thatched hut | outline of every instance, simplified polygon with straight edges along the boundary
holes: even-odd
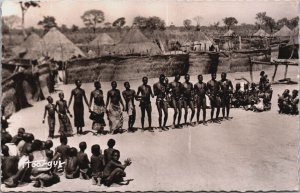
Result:
[[[224,37],[231,37],[235,35],[236,34],[233,30],[229,29],[223,36]]]
[[[91,50],[96,51],[97,55],[105,55],[110,52],[110,51],[115,43],[115,42],[109,35],[105,33],[100,33],[102,34],[98,34],[95,39],[90,42],[89,43],[88,48],[89,46],[89,50]]]
[[[35,33],[33,33],[29,36],[28,36],[22,44],[13,48],[12,50],[16,58],[20,58],[30,60],[37,60],[45,55],[45,43],[42,38],[41,38]]]
[[[48,33],[44,35],[43,39],[46,45],[46,55],[56,61],[60,61],[64,62],[73,58],[80,57],[85,57],[85,54],[73,43],[64,35],[56,28],[51,28]]]
[[[262,29],[260,28],[257,32],[252,35],[254,37],[268,37],[271,35],[269,34]]]
[[[133,26],[130,30],[115,47],[113,51],[118,54],[149,54],[153,55],[161,53],[161,51],[157,44],[150,40],[135,26]]]
[[[271,36],[276,37],[277,37],[282,40],[284,40],[289,39],[292,34],[292,32],[285,24],[280,30],[276,32]]]

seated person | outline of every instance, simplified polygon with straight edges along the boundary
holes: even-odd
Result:
[[[242,92],[240,83],[237,83],[236,86],[234,93],[233,92],[232,104],[235,108],[239,108],[241,105],[242,104],[243,92]]]
[[[116,142],[115,141],[114,139],[109,139],[107,143],[108,148],[104,150],[104,160],[106,165],[111,159],[112,153],[115,149],[112,147],[114,147]]]
[[[291,114],[294,115],[298,115],[299,113],[298,107],[299,101],[298,90],[293,90],[292,92],[291,101],[290,99],[291,105],[291,109],[290,107],[291,111]]]
[[[124,182],[123,177],[127,176],[126,175],[125,171],[126,167],[130,165],[131,164],[131,160],[129,159],[125,160],[123,165],[119,160],[120,156],[120,152],[118,150],[114,150],[112,154],[112,158],[106,165],[104,169],[103,176],[104,185],[109,186],[114,183],[121,185],[126,185],[130,182],[128,180],[126,184],[122,183]]]
[[[77,155],[77,149],[74,147],[68,149],[68,156],[66,160],[65,169],[65,175],[67,179],[71,179],[78,178],[79,176],[79,165]]]
[[[86,153],[84,152],[87,147],[87,146],[86,142],[81,142],[79,145],[80,150],[77,155],[78,161],[80,172],[80,179],[84,179],[88,180],[89,178],[88,171],[89,173],[89,162],[90,164],[88,157]]]
[[[9,153],[9,149],[7,145],[3,145],[2,147],[2,151],[1,162],[2,179],[1,181],[3,182],[9,178],[17,174],[18,170],[18,164],[19,158],[16,156],[10,156]]]
[[[290,112],[290,99],[291,97],[289,93],[290,93],[289,89],[285,89],[282,95],[278,95],[278,101],[279,113],[289,114]]]
[[[101,154],[101,150],[99,145],[96,144],[91,147],[92,156],[91,157],[91,167],[92,183],[93,185],[97,185],[101,186],[102,181],[103,171],[105,165],[104,164],[104,158]]]
[[[19,128],[18,131],[17,135],[14,136],[12,140],[12,143],[15,143],[17,145],[22,139],[23,141],[23,137],[25,133],[25,129],[23,128]]]

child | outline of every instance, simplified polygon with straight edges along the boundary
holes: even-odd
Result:
[[[108,148],[104,150],[104,161],[106,165],[111,159],[112,153],[115,149],[112,147],[114,147],[116,142],[115,141],[114,139],[109,139],[107,143],[108,147]]]
[[[47,99],[48,103],[45,107],[44,115],[43,124],[45,123],[45,118],[47,113],[48,113],[48,117],[49,133],[48,137],[50,138],[54,138],[55,122],[55,115],[56,109],[54,104],[53,103],[53,98],[50,96],[48,96]]]
[[[60,157],[61,158],[61,162],[64,162],[66,160],[67,156],[67,151],[69,147],[69,145],[67,145],[68,141],[67,137],[63,135],[64,136],[60,136],[60,141],[61,145],[57,146],[55,150],[55,154],[54,158],[56,160],[55,158],[58,157],[56,158]]]
[[[102,155],[101,154],[101,150],[99,145],[96,144],[91,147],[92,156],[91,157],[91,164],[92,180],[92,184],[94,185],[98,184],[97,185],[101,186],[101,180],[104,167],[104,160]]]
[[[120,185],[126,185],[130,182],[128,180],[126,184],[123,184],[124,180],[123,179],[126,175],[125,171],[124,173],[125,168],[131,164],[131,160],[129,159],[127,159],[125,160],[123,166],[119,160],[120,156],[120,152],[118,150],[114,150],[112,154],[112,158],[106,165],[104,169],[103,176],[105,185],[109,187],[111,184],[116,183]]]
[[[14,136],[12,140],[12,143],[16,144],[17,146],[19,142],[23,140],[23,137],[25,133],[25,129],[23,128],[19,128],[18,131],[17,135]]]
[[[86,142],[81,142],[79,145],[80,150],[77,156],[78,160],[79,167],[80,171],[80,179],[84,179],[88,180],[89,178],[88,174],[89,166],[89,160],[86,153],[83,152],[86,150],[87,146]]]
[[[64,99],[64,93],[60,92],[59,95],[60,100],[57,101],[56,104],[55,108],[57,109],[58,108],[57,112],[58,111],[60,127],[59,131],[61,135],[71,135],[73,134],[73,130],[71,124],[71,123],[67,115],[67,112],[72,118],[72,116],[68,108],[67,103]]]
[[[65,170],[65,175],[67,179],[71,179],[78,178],[79,176],[79,167],[77,155],[77,149],[74,147],[73,147],[69,149],[69,155],[66,161]]]
[[[53,146],[53,144],[52,140],[49,140],[45,141],[44,149],[46,150],[50,150]]]

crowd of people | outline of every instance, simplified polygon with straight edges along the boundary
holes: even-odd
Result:
[[[1,178],[2,183],[4,183],[6,187],[12,188],[27,183],[34,182],[33,187],[48,187],[59,182],[62,175],[67,179],[79,178],[85,180],[91,180],[93,185],[102,186],[100,185],[110,186],[114,183],[121,185],[127,185],[133,179],[127,180],[123,180],[126,175],[125,168],[131,164],[131,159],[126,159],[123,164],[119,161],[120,155],[120,151],[114,148],[116,141],[113,139],[109,139],[107,143],[108,147],[103,154],[100,145],[96,144],[91,146],[91,152],[92,156],[89,159],[86,153],[87,145],[84,141],[79,143],[79,152],[76,147],[69,147],[67,136],[63,135],[60,136],[60,144],[53,150],[53,143],[51,139],[44,141],[36,139],[32,133],[26,133],[24,128],[19,128],[16,136],[12,137],[9,133],[2,129],[2,134],[1,147],[2,151],[1,162],[2,163],[1,168],[2,173]]]
[[[72,90],[70,99],[68,103],[64,98],[64,93],[59,93],[59,100],[54,104],[51,96],[47,97],[48,103],[45,107],[44,121],[48,113],[49,137],[54,138],[55,122],[55,114],[58,113],[59,123],[59,133],[68,136],[73,134],[73,131],[69,116],[72,117],[69,108],[74,98],[73,108],[74,112],[74,125],[77,129],[77,134],[83,134],[82,128],[85,126],[84,115],[84,102],[89,110],[90,114],[89,118],[93,120],[92,129],[96,130],[96,134],[102,134],[107,133],[103,130],[106,125],[104,117],[106,113],[109,123],[109,132],[113,134],[124,132],[123,125],[123,111],[126,111],[128,115],[128,132],[133,132],[137,130],[134,126],[136,118],[136,108],[135,104],[138,100],[141,113],[141,129],[153,132],[152,121],[152,109],[151,98],[156,97],[156,105],[159,117],[158,122],[160,131],[170,129],[166,124],[168,119],[168,108],[174,109],[172,128],[181,128],[183,124],[194,126],[201,123],[207,126],[206,115],[207,108],[211,108],[211,116],[209,122],[219,122],[224,119],[229,119],[230,109],[243,107],[244,109],[257,112],[266,111],[271,109],[272,90],[271,85],[266,74],[262,70],[260,80],[258,85],[254,83],[245,83],[242,90],[241,84],[237,83],[234,90],[231,80],[227,79],[227,75],[223,71],[220,81],[216,80],[216,73],[211,73],[211,79],[207,83],[203,82],[203,76],[198,74],[198,82],[194,84],[190,82],[190,74],[184,76],[185,81],[180,83],[180,75],[174,75],[174,82],[169,82],[165,75],[161,74],[158,82],[151,87],[148,83],[148,78],[143,76],[142,83],[138,88],[137,92],[130,88],[130,82],[124,82],[124,91],[122,92],[118,89],[116,80],[111,82],[111,89],[107,93],[106,103],[104,100],[104,96],[99,80],[94,83],[95,89],[91,92],[89,102],[79,80],[75,81],[76,88]],[[145,129],[145,119],[147,113],[148,127]],[[180,121],[184,110],[184,124]],[[200,115],[202,109],[202,119],[200,122]],[[189,108],[191,113],[188,121]],[[222,117],[219,116],[222,109]],[[193,121],[196,114],[196,122]]]

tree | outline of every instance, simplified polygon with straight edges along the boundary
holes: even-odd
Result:
[[[92,29],[95,34],[96,32],[96,28],[98,24],[102,23],[105,19],[103,11],[99,10],[92,9],[94,10],[89,10],[85,12],[84,13],[81,17],[82,20],[86,27]]]
[[[290,27],[294,28],[298,26],[299,20],[299,16],[296,17],[289,20]]]
[[[283,18],[277,21],[277,25],[280,29],[283,25],[289,25],[289,20],[287,18]]]
[[[65,33],[69,31],[68,27],[64,24],[62,24],[60,28],[61,32]]]
[[[79,31],[79,27],[75,25],[72,25],[71,30],[72,32],[76,32]]]
[[[203,19],[203,17],[201,16],[196,16],[192,19],[196,22],[196,30],[199,31],[200,29],[200,24]]]
[[[120,29],[121,28],[125,25],[126,22],[124,17],[120,17],[122,18],[119,18],[112,23],[112,26]]]
[[[276,27],[276,23],[274,19],[268,16],[265,16],[264,21],[265,25],[270,28],[271,33],[273,33],[274,28]]]
[[[146,18],[147,17],[138,16],[134,18],[133,23],[141,29],[144,30],[149,29],[147,30],[153,31],[158,29],[159,30],[165,30],[165,21],[160,18],[155,16]]]
[[[255,19],[258,21],[256,23],[259,27],[260,29],[265,23],[266,12],[259,12],[258,14],[257,12]]]
[[[211,26],[216,29],[218,29],[220,24],[219,20],[218,22],[214,22]]]
[[[227,17],[223,19],[223,21],[226,26],[228,30],[233,26],[237,24],[238,24],[238,22],[236,18],[232,17]]]
[[[24,39],[27,35],[25,29],[25,15],[27,11],[30,7],[40,7],[39,2],[37,1],[28,1],[24,2],[20,1],[19,3],[21,8],[22,14],[22,29],[24,37]]]
[[[38,25],[42,25],[44,29],[44,33],[46,33],[53,27],[57,27],[56,19],[52,16],[44,16],[44,19],[38,22]]]
[[[184,27],[188,30],[190,30],[192,26],[191,27],[192,21],[189,19],[185,19],[183,22]]]

